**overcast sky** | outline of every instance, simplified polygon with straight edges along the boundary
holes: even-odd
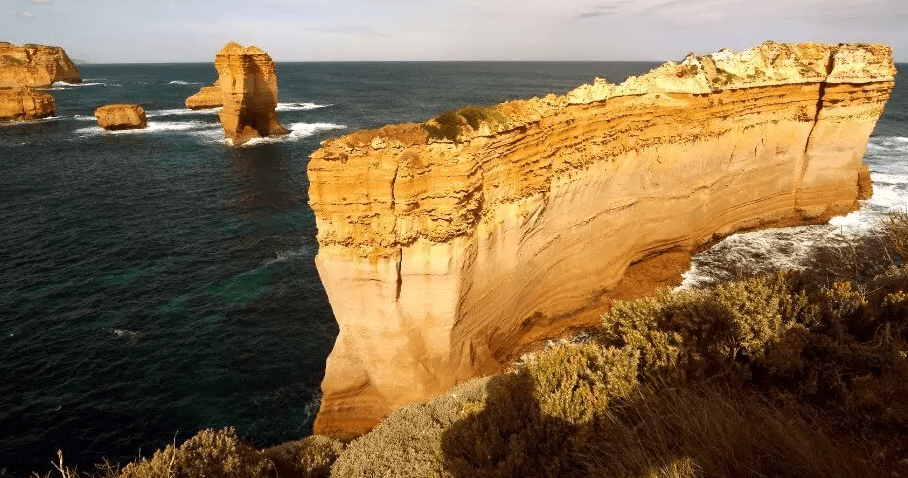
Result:
[[[210,62],[227,40],[260,46],[278,61],[415,60],[678,60],[691,50],[703,55],[725,47],[739,50],[765,41],[880,42],[894,47],[896,61],[908,62],[908,0],[444,0],[61,0],[0,0],[0,40],[15,43],[36,43],[63,46],[72,58],[95,62]]]

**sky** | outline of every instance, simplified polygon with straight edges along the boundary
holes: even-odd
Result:
[[[94,63],[212,62],[216,52],[228,41],[259,46],[277,61],[549,60],[554,61],[680,60],[691,50],[703,55],[727,47],[738,51],[766,41],[874,42],[892,45],[896,62],[908,62],[908,0],[407,0],[0,0],[0,41],[61,45],[72,58]]]

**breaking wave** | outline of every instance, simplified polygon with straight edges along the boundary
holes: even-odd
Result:
[[[308,102],[302,103],[278,103],[275,109],[277,111],[305,111],[329,107],[333,104],[324,105]]]
[[[149,134],[165,132],[194,132],[203,133],[207,135],[219,133],[219,126],[210,122],[198,121],[184,121],[182,122],[148,122],[147,128],[139,129],[112,131],[107,131],[100,127],[96,126],[82,128],[75,130],[75,133],[83,136],[91,136],[103,134],[108,135],[118,135]]]
[[[67,82],[59,81],[53,83],[49,89],[52,90],[62,90],[76,88],[92,86],[107,86],[107,83],[95,82],[69,83]]]
[[[870,137],[864,160],[870,168],[873,191],[872,199],[861,201],[860,209],[844,216],[833,217],[827,225],[782,228],[735,234],[726,238],[692,258],[690,269],[683,276],[682,289],[701,287],[720,281],[736,279],[742,273],[766,273],[787,269],[803,269],[809,265],[811,256],[819,246],[833,245],[852,240],[870,231],[881,217],[890,212],[908,209],[908,137]]]
[[[254,138],[238,147],[249,147],[261,144],[289,141],[294,141],[312,136],[319,132],[346,128],[348,126],[331,123],[292,123],[289,128],[292,131],[286,135],[273,136],[262,138]],[[229,145],[233,145],[231,139],[224,139],[225,143]]]
[[[146,117],[178,116],[191,115],[210,115],[211,113],[220,111],[220,108],[207,109],[203,110],[193,110],[186,108],[181,108],[179,109],[173,109],[155,110],[146,112]]]

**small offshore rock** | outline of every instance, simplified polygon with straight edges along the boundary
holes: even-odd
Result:
[[[144,110],[139,104],[111,104],[99,107],[95,111],[95,115],[98,125],[106,130],[116,130],[143,129],[147,127],[147,118]]]

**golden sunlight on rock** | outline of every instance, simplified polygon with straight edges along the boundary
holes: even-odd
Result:
[[[323,398],[314,433],[350,437],[366,432],[398,406],[432,398],[468,378],[502,372],[514,358],[538,342],[597,322],[613,298],[639,297],[661,286],[678,284],[692,252],[734,232],[757,228],[819,223],[857,208],[857,200],[871,195],[867,165],[862,162],[868,139],[893,87],[894,68],[889,47],[859,44],[781,44],[769,42],[741,52],[724,51],[668,64],[616,86],[600,79],[567,93],[448,113],[424,124],[391,126],[327,141],[312,155],[308,168],[310,202],[317,218],[319,251],[316,262],[340,329],[322,384]],[[268,56],[231,44],[217,56],[225,105],[221,117],[228,136],[243,139],[252,126],[273,135],[275,94],[273,69],[255,59]]]

